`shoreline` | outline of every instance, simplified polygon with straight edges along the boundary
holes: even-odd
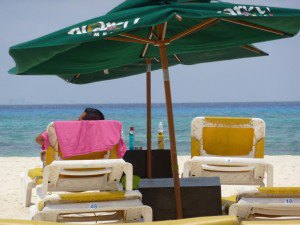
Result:
[[[20,174],[26,171],[30,168],[39,167],[41,164],[39,157],[0,157],[0,183],[1,181],[0,190],[0,218],[15,219],[29,219],[29,208],[22,208],[21,203],[20,178]],[[274,186],[284,187],[285,186],[300,186],[300,156],[286,155],[266,155],[265,157],[266,161],[271,163],[274,168]],[[222,186],[222,196],[228,196],[234,194],[242,187],[240,186]],[[184,162],[191,156],[186,155],[184,156],[178,156],[179,168],[181,174]]]

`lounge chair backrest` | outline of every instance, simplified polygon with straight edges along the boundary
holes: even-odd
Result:
[[[132,169],[132,165],[126,162],[122,159],[102,159],[100,160],[56,160],[52,163],[44,168],[43,180],[43,184],[41,188],[42,193],[38,196],[46,196],[48,192],[61,192],[59,191],[69,192],[101,190],[112,190],[117,191],[120,189],[119,182],[124,172],[128,181],[126,184],[126,190],[132,190],[132,179],[133,174]]]
[[[238,118],[216,117],[197,117],[192,121],[191,128],[191,156],[209,155],[210,156],[231,156],[263,158],[264,156],[265,125],[263,120],[255,118]]]
[[[50,165],[53,161],[58,159],[63,160],[93,160],[106,158],[113,159],[117,159],[117,150],[118,146],[117,145],[113,147],[110,151],[101,152],[97,152],[90,154],[85,154],[68,158],[63,158],[58,139],[56,133],[54,125],[54,123],[50,123],[47,128],[50,145],[48,149],[46,151],[46,165]]]

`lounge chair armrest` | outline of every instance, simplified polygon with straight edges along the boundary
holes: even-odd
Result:
[[[122,164],[122,165],[126,165],[126,162],[122,159],[101,159],[99,160],[69,160],[55,161],[50,165],[48,166],[54,166],[59,168],[70,169],[74,169],[79,168],[77,169],[88,168],[86,169],[93,168],[97,168],[102,167],[106,168],[111,167]]]
[[[60,173],[61,175],[74,176],[89,176],[102,175],[111,173],[112,170],[110,169],[94,169],[92,170],[81,170],[83,171],[77,170],[61,170]]]
[[[126,180],[125,187],[126,191],[132,191],[133,187],[133,168],[132,164],[128,163],[126,163],[126,165],[124,167],[124,172],[126,176]]]
[[[273,166],[269,163],[268,163],[263,159],[245,158],[239,158],[221,157],[193,157],[191,160],[191,162],[196,162],[201,164],[205,164],[224,165],[245,166],[253,166],[258,165]]]

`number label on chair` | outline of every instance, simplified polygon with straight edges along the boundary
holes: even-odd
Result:
[[[291,198],[287,198],[286,200],[285,198],[285,203],[288,204],[292,204],[293,203],[293,199]]]
[[[96,203],[91,203],[93,204],[89,204],[89,208],[92,209],[97,209],[98,208],[98,204]]]

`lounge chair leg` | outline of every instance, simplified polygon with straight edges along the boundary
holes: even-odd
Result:
[[[189,161],[191,160],[187,161],[184,163],[184,167],[182,175],[182,178],[189,178],[190,177],[191,165],[191,161]]]
[[[52,214],[43,215],[41,219],[43,220],[41,221],[54,222],[58,222],[58,215],[55,213],[50,213]]]
[[[37,207],[36,206],[32,206],[30,209],[31,218],[30,219],[34,221],[41,221],[54,222],[58,222],[58,214],[54,212],[52,213],[45,213],[47,214],[42,213],[38,213]]]
[[[152,222],[153,220],[153,213],[152,208],[148,206],[144,206],[142,210],[142,215],[144,219],[144,222]]]
[[[52,214],[48,214],[44,215],[40,214],[35,215],[32,220],[36,221],[40,221],[53,222],[58,222],[57,215],[58,214],[53,213]]]
[[[273,165],[269,164],[267,166],[267,171],[266,169],[267,175],[267,187],[273,187]]]
[[[21,176],[21,187],[22,205],[24,207],[29,207],[31,203],[32,190],[34,185],[32,181],[28,180],[27,175],[27,173],[22,173]]]

